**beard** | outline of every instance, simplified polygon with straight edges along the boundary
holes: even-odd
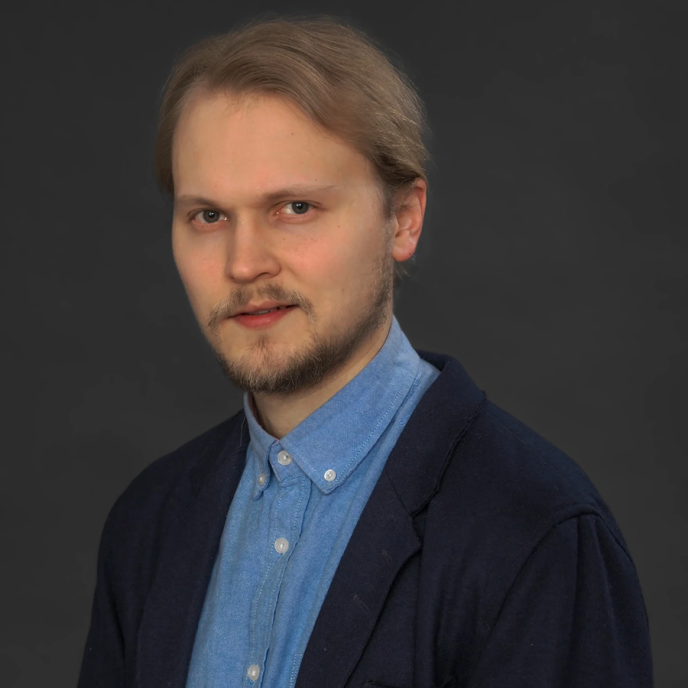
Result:
[[[365,305],[354,320],[338,331],[325,334],[312,329],[309,342],[302,350],[290,355],[279,355],[274,351],[270,335],[262,335],[241,357],[230,359],[220,351],[214,348],[216,358],[224,374],[240,389],[253,394],[260,393],[287,396],[293,393],[313,388],[342,369],[346,363],[387,319],[392,306],[392,298],[394,286],[394,262],[389,252],[385,252],[374,270],[374,278],[369,291],[362,300]],[[256,297],[295,304],[303,309],[310,323],[315,324],[319,321],[311,302],[299,293],[283,289],[280,285],[274,283],[255,290],[238,289],[230,298],[210,319],[209,328],[214,333],[225,312],[235,312]]]

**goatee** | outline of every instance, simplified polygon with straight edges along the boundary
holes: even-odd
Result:
[[[391,307],[394,282],[393,260],[388,253],[378,267],[378,276],[358,319],[343,330],[324,335],[312,329],[310,333],[310,343],[302,350],[290,356],[277,355],[273,352],[270,334],[263,335],[238,359],[230,360],[214,348],[216,358],[223,372],[238,388],[251,393],[276,394],[285,396],[314,387],[338,372],[353,355],[387,319]],[[277,284],[270,284],[258,290],[237,290],[223,307],[215,312],[209,324],[211,331],[215,331],[224,311],[232,313],[255,297],[261,297],[285,303],[294,303],[303,309],[311,325],[319,321],[311,303],[297,292],[284,290]]]

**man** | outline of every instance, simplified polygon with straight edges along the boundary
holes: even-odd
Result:
[[[156,158],[161,185],[174,197],[173,254],[196,317],[224,372],[245,392],[243,411],[149,466],[115,503],[103,530],[92,619],[79,686],[297,687],[363,686],[430,687],[650,686],[652,682],[647,620],[633,563],[611,514],[581,470],[561,452],[485,398],[458,362],[447,356],[414,352],[392,312],[395,266],[414,255],[427,205],[422,106],[411,86],[362,34],[328,19],[255,22],[234,33],[203,42],[182,57],[169,80],[161,112]]]

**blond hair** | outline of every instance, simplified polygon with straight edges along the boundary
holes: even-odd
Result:
[[[171,158],[174,133],[183,106],[193,92],[200,88],[239,95],[270,94],[286,98],[298,106],[313,122],[350,145],[371,163],[380,184],[385,219],[391,218],[399,192],[409,188],[416,178],[427,180],[425,167],[430,155],[423,139],[429,133],[424,106],[410,81],[363,32],[327,15],[269,19],[253,19],[232,32],[207,38],[188,48],[176,62],[165,87],[159,118],[155,150],[155,167],[159,187],[170,195],[175,194]]]

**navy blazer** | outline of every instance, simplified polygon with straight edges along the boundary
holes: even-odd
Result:
[[[296,682],[297,688],[372,686],[395,688],[633,688],[653,685],[647,618],[636,573],[624,540],[606,505],[581,469],[562,452],[486,398],[459,363],[450,357],[418,352],[441,371],[406,425],[362,514],[338,568],[311,635]],[[116,501],[105,523],[100,546],[92,617],[78,687],[184,688],[197,626],[227,513],[243,469],[249,436],[243,411],[148,466]]]

